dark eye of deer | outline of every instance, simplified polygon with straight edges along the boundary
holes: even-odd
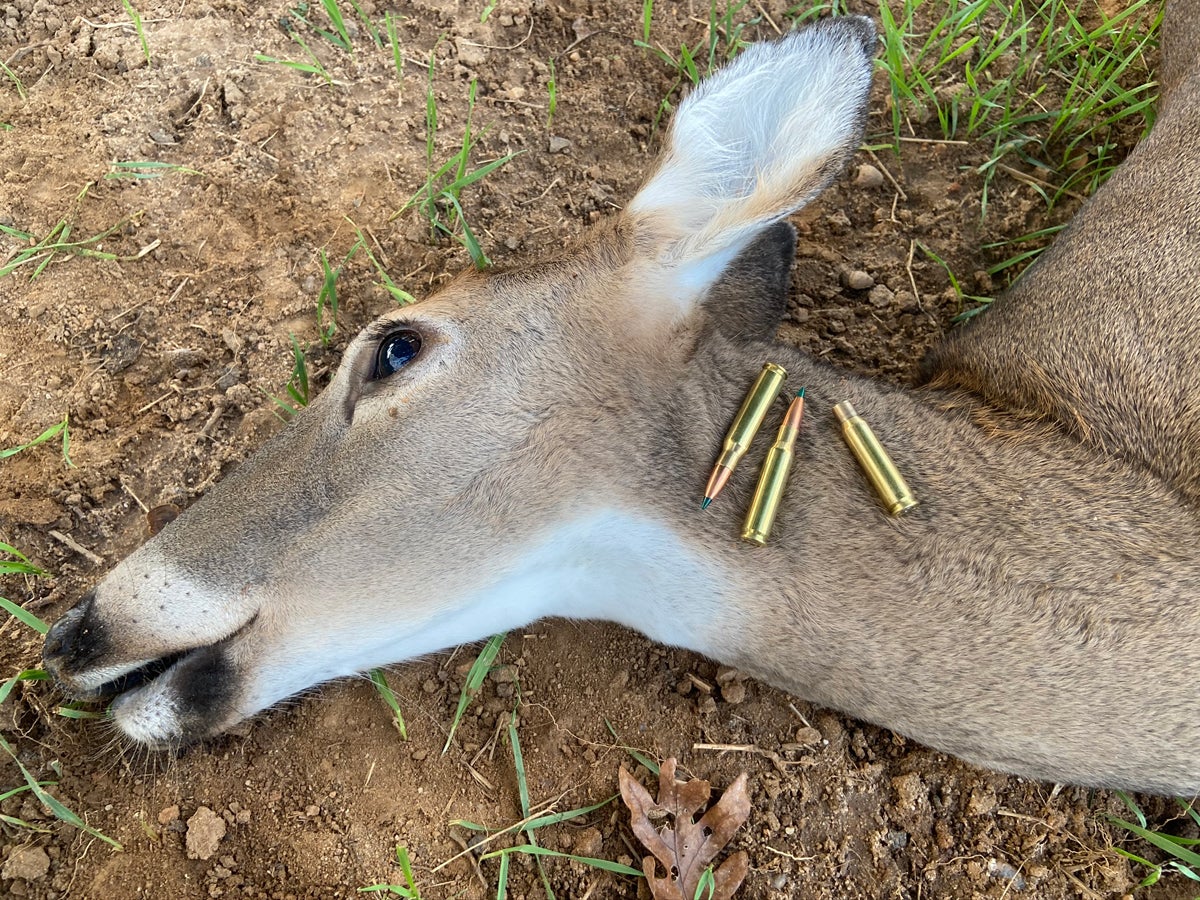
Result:
[[[419,353],[421,346],[421,337],[416,331],[404,329],[390,333],[381,341],[377,350],[372,376],[372,380],[380,380],[388,377],[413,360]]]

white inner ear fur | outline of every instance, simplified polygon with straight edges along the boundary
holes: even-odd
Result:
[[[809,202],[829,183],[856,147],[862,130],[872,69],[870,20],[860,18],[829,19],[774,42],[749,46],[734,62],[699,85],[679,106],[659,168],[627,207],[648,264],[645,276],[676,315],[685,313],[759,231]]]

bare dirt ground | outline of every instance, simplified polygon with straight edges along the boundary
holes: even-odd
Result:
[[[388,222],[425,177],[425,64],[435,52],[439,162],[458,148],[470,79],[478,78],[476,161],[524,151],[463,197],[472,223],[496,265],[511,266],[567,244],[633,195],[655,148],[654,113],[674,79],[662,63],[637,48],[642,4],[612,0],[503,0],[484,25],[481,3],[417,0],[397,8],[405,77],[357,26],[354,56],[313,43],[337,85],[254,57],[302,57],[280,25],[286,4],[139,2],[153,59],[149,66],[119,3],[13,0],[0,5],[0,54],[27,88],[27,100],[0,79],[0,219],[40,236],[66,217],[77,239],[118,226],[102,248],[132,260],[59,259],[31,283],[27,269],[0,281],[0,448],[21,444],[70,412],[73,469],[50,444],[0,462],[0,534],[57,577],[0,586],[51,621],[147,535],[140,502],[188,504],[281,425],[265,392],[281,393],[291,367],[289,333],[307,345],[315,384],[325,382],[348,336],[392,303],[361,257],[341,276],[339,330],[329,350],[317,341],[318,248],[339,261],[355,238],[347,216],[365,230],[396,282],[421,297],[469,262],[458,244],[431,245],[427,227],[410,213]],[[514,764],[503,733],[519,681],[519,727],[533,801],[574,809],[614,795],[619,766],[637,767],[619,741],[721,786],[748,770],[754,811],[734,844],[751,854],[745,898],[1123,897],[1144,874],[1110,849],[1129,841],[1104,818],[1125,808],[1114,794],[1032,783],[975,769],[894,735],[751,682],[720,687],[714,663],[603,624],[549,621],[513,634],[446,756],[440,754],[473,647],[399,667],[391,675],[411,737],[402,743],[368,682],[331,684],[177,759],[121,749],[103,725],[54,716],[59,699],[44,683],[18,687],[0,722],[26,766],[90,823],[124,844],[123,853],[55,820],[25,793],[0,802],[0,810],[48,829],[44,834],[0,824],[0,895],[43,898],[221,897],[351,897],[363,885],[400,879],[393,848],[407,845],[425,898],[495,896],[496,863],[465,857],[439,869],[472,835],[450,822],[459,818],[501,827],[521,818]],[[1071,202],[1051,214],[1026,182],[1002,178],[981,223],[979,165],[987,147],[920,142],[872,158],[866,152],[798,222],[801,238],[784,338],[847,367],[903,382],[960,308],[941,268],[910,248],[919,239],[949,262],[970,294],[993,291],[983,270],[1005,252],[980,247],[1066,218]],[[642,857],[616,804],[540,835],[550,848],[629,863]],[[557,897],[645,897],[637,881],[557,860],[546,865]],[[668,48],[704,35],[706,4],[659,3],[653,36]],[[37,665],[41,642],[24,625],[0,623],[0,676]],[[208,859],[188,858],[186,823],[205,807],[227,826]],[[138,181],[104,179],[114,161],[170,161],[197,170]],[[532,866],[515,864],[509,896],[540,897],[544,891]],[[766,0],[746,37],[771,36],[787,5]],[[885,136],[891,127],[881,78],[868,131]],[[1192,897],[1178,876],[1137,895]],[[0,793],[23,780],[7,757],[0,764]],[[554,59],[558,101],[547,125],[549,59]],[[1146,812],[1166,822],[1173,806],[1141,797]],[[747,746],[742,752],[695,749],[698,743]],[[384,6],[365,0],[363,10],[382,21]],[[938,137],[931,126],[913,125],[915,137]]]

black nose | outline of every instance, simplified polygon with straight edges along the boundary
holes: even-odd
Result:
[[[62,616],[47,632],[43,652],[43,660],[48,671],[56,677],[76,671],[103,656],[107,649],[107,639],[103,628],[96,622],[94,612],[95,591],[89,591],[78,604]]]

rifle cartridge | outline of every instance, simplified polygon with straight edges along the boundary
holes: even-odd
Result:
[[[841,424],[843,436],[889,513],[897,516],[916,506],[918,501],[869,425],[858,415],[849,401],[844,401],[834,406],[834,412]]]
[[[794,450],[802,419],[804,403],[803,387],[792,400],[774,443],[768,452],[745,521],[741,536],[743,540],[761,546],[765,545],[770,533],[783,495],[794,456]]]
[[[776,364],[768,362],[764,366],[742,403],[726,435],[720,456],[707,483],[702,509],[706,507],[725,486],[734,468],[748,450],[751,442],[777,395],[780,387],[786,376],[786,370]]]

